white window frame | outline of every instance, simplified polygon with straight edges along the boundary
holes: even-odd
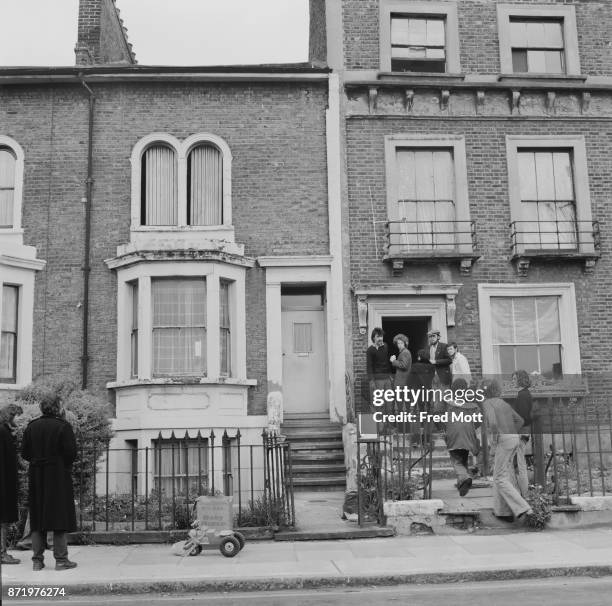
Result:
[[[497,11],[501,73],[505,75],[523,76],[527,77],[576,76],[580,75],[580,63],[575,10],[574,5],[549,5],[497,4]],[[512,61],[510,27],[510,18],[562,19],[563,23],[564,52],[565,62],[565,72],[554,74],[514,73]]]
[[[579,346],[579,341],[574,283],[524,284],[520,284],[478,284],[478,291],[482,370],[483,375],[491,375],[500,374],[499,369],[493,367],[493,339],[490,297],[516,297],[559,296],[559,305],[561,340],[561,356],[563,375],[581,375],[581,364]]]
[[[576,213],[576,221],[581,222],[592,222],[592,216],[585,138],[581,135],[571,136],[557,136],[544,138],[537,136],[522,136],[506,135],[507,164],[508,168],[508,187],[510,203],[511,221],[522,221],[522,211],[520,189],[520,177],[518,163],[518,149],[523,148],[564,149],[572,149],[572,158]],[[578,228],[579,252],[587,254],[595,253],[594,242],[584,241]],[[516,253],[525,252],[524,236],[518,230],[516,238]],[[563,254],[562,248],[558,253]]]
[[[172,378],[153,378],[153,311],[151,285],[154,278],[201,278],[206,280],[206,375],[200,378],[200,383],[241,382],[246,380],[246,321],[245,298],[245,267],[213,262],[193,262],[181,264],[170,261],[161,261],[152,263],[142,263],[118,269],[118,296],[117,300],[118,328],[117,382],[121,384],[133,382],[169,382]],[[220,374],[220,301],[219,288],[220,280],[231,282],[230,295],[230,315],[232,324],[231,341],[231,376],[225,376]],[[131,283],[138,281],[138,373],[136,377],[131,376]]]
[[[470,221],[470,217],[465,138],[461,135],[394,134],[385,136],[386,189],[387,193],[387,216],[390,221],[399,221],[398,204],[398,182],[396,160],[397,148],[437,148],[452,149],[455,175],[455,221]],[[462,233],[458,235],[456,249],[460,252],[472,253],[471,233]]]
[[[458,27],[457,5],[453,2],[434,2],[403,0],[381,0],[379,17],[380,29],[380,61],[381,71],[391,72],[391,13],[398,13],[417,16],[436,16],[445,18],[445,32],[446,74],[459,74],[461,70],[460,63],[460,51]],[[444,75],[435,73],[438,77]]]
[[[142,137],[133,148],[131,158],[132,184],[131,230],[137,232],[200,231],[213,232],[224,226],[232,226],[231,179],[232,156],[229,146],[222,138],[210,133],[199,133],[191,136],[182,141],[167,133],[155,133]],[[161,144],[169,147],[176,153],[178,181],[178,221],[176,226],[150,226],[141,224],[141,181],[142,157],[146,150],[156,144]],[[219,150],[222,156],[222,184],[223,188],[222,203],[222,212],[223,222],[218,226],[188,225],[187,208],[187,165],[189,154],[193,148],[201,144],[211,144]]]
[[[4,135],[0,135],[0,147],[8,147],[15,155],[15,169],[14,180],[13,203],[13,223],[12,227],[0,228],[0,242],[3,234],[8,234],[23,233],[21,226],[22,203],[23,191],[24,157],[24,153],[22,147],[13,139]]]

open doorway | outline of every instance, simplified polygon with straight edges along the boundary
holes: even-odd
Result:
[[[393,317],[382,317],[382,328],[385,334],[384,340],[388,345],[390,354],[398,355],[397,347],[393,343],[394,336],[398,334],[403,334],[407,336],[409,340],[409,349],[412,355],[413,362],[416,360],[417,351],[428,347],[427,334],[430,327],[431,318],[426,316],[418,317],[413,316],[407,317]]]

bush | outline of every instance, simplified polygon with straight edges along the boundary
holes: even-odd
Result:
[[[527,518],[527,526],[534,530],[541,530],[546,527],[551,518],[551,506],[552,502],[551,498],[544,490],[541,486],[530,486],[527,500],[533,510],[533,514]]]
[[[278,498],[273,499],[262,496],[254,500],[250,500],[246,508],[242,508],[235,520],[235,526],[246,527],[260,527],[287,526],[289,521],[286,516],[285,507],[283,500]]]
[[[84,494],[91,490],[98,463],[108,445],[113,434],[110,421],[110,413],[107,402],[102,398],[79,388],[73,380],[62,378],[39,380],[24,388],[15,398],[15,402],[23,408],[23,414],[16,418],[18,444],[21,445],[24,429],[30,421],[40,416],[39,404],[43,396],[50,394],[59,395],[64,407],[74,414],[73,428],[78,448],[77,460],[73,466],[73,482],[75,497],[79,496],[81,489]],[[20,465],[19,494],[21,504],[27,500],[27,463],[22,461]]]

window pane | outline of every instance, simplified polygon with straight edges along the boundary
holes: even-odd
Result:
[[[12,151],[7,148],[0,147],[0,227],[12,227],[13,223],[14,185],[16,160]]]
[[[527,29],[525,21],[512,20],[510,22],[510,34],[511,46],[514,47],[526,48],[528,46],[527,39]]]
[[[563,56],[562,52],[558,51],[545,51],[545,73],[553,74],[558,73],[564,73],[563,60]]]
[[[223,281],[220,284],[220,366],[221,374],[229,376],[231,373],[231,327],[230,323],[231,319],[230,314],[230,283]]]
[[[159,375],[201,375],[206,373],[206,287],[203,279],[162,279],[153,281],[152,286],[153,310],[153,358],[154,374]]]
[[[561,378],[562,374],[561,349],[561,345],[546,345],[539,347],[540,361],[540,370],[541,374],[548,378]]]
[[[392,51],[392,57],[399,59],[425,59],[427,56],[427,50],[423,47],[395,47]]]
[[[17,339],[16,335],[12,333],[2,333],[0,339],[0,378],[4,381],[10,380],[14,381],[16,378],[15,371],[15,367]]]
[[[392,45],[408,45],[409,43],[408,19],[399,17],[392,16],[391,21],[391,41]]]
[[[427,46],[445,46],[445,23],[443,19],[427,19]]]
[[[2,331],[17,332],[17,315],[18,293],[18,287],[14,286],[4,286],[2,290],[2,318],[1,327]]]
[[[554,151],[552,155],[554,177],[555,195],[555,200],[574,200],[573,176],[572,174],[571,153],[564,151]]]
[[[131,332],[130,336],[131,354],[131,377],[138,377],[138,283],[136,282],[131,285],[131,300],[132,306],[131,311],[132,315],[131,320]]]
[[[535,161],[535,154],[530,151],[518,151],[518,166],[520,178],[519,183],[521,200],[537,200],[537,183]]]
[[[546,45],[546,25],[544,22],[532,21],[527,21],[526,26],[527,46],[530,48],[540,48]]]
[[[534,346],[517,346],[515,351],[516,359],[516,364],[528,372],[532,372],[535,371],[540,372],[538,357],[538,346],[532,345]],[[518,370],[516,366],[513,370]]]
[[[429,59],[437,59],[444,60],[445,58],[445,50],[442,48],[429,48],[426,52],[426,57]],[[430,71],[434,71],[433,69]]]
[[[425,46],[427,43],[427,20],[423,18],[410,18],[408,21],[408,44],[418,46]]]
[[[558,297],[538,297],[536,300],[538,321],[539,337],[539,342],[561,342],[559,313],[558,302]]]
[[[512,53],[513,73],[528,73],[527,50],[521,50],[513,49]]]
[[[533,73],[546,73],[546,57],[547,51],[543,51],[529,50],[527,53],[528,72]]]
[[[543,152],[535,152],[535,161],[537,185],[537,200],[555,200],[555,185],[552,152],[548,151]]]
[[[194,148],[189,155],[188,168],[189,172],[188,179],[188,200],[189,204],[188,219],[190,225],[222,225],[222,200],[223,196],[222,177],[222,154],[218,149],[210,145],[204,145]]]
[[[398,149],[396,153],[396,161],[398,180],[398,194],[400,200],[416,200],[416,177],[415,154],[414,150],[406,149]]]
[[[513,343],[512,317],[512,298],[493,297],[490,299],[491,309],[492,333],[494,343]]]
[[[2,316],[0,324],[1,328],[0,337],[0,378],[6,381],[14,381],[16,377],[17,336],[18,318],[18,287],[14,286],[4,286],[2,290]]]
[[[550,21],[544,23],[544,41],[539,43],[540,46],[544,46],[548,48],[563,48],[563,42],[562,21]]]
[[[145,151],[142,162],[142,222],[146,225],[176,225],[178,221],[178,190],[176,157],[174,152],[171,148],[161,145],[155,145]]]
[[[535,298],[531,297],[517,297],[513,298],[514,314],[513,318],[514,326],[515,343],[533,343],[537,342],[536,316]]]
[[[509,375],[513,373],[516,369],[515,352],[515,346],[498,346],[499,358],[499,362],[500,374],[505,374]]]

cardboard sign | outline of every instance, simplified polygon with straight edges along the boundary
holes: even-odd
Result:
[[[196,516],[203,528],[212,528],[218,530],[225,530],[233,529],[233,498],[224,496],[199,496],[196,501]]]

